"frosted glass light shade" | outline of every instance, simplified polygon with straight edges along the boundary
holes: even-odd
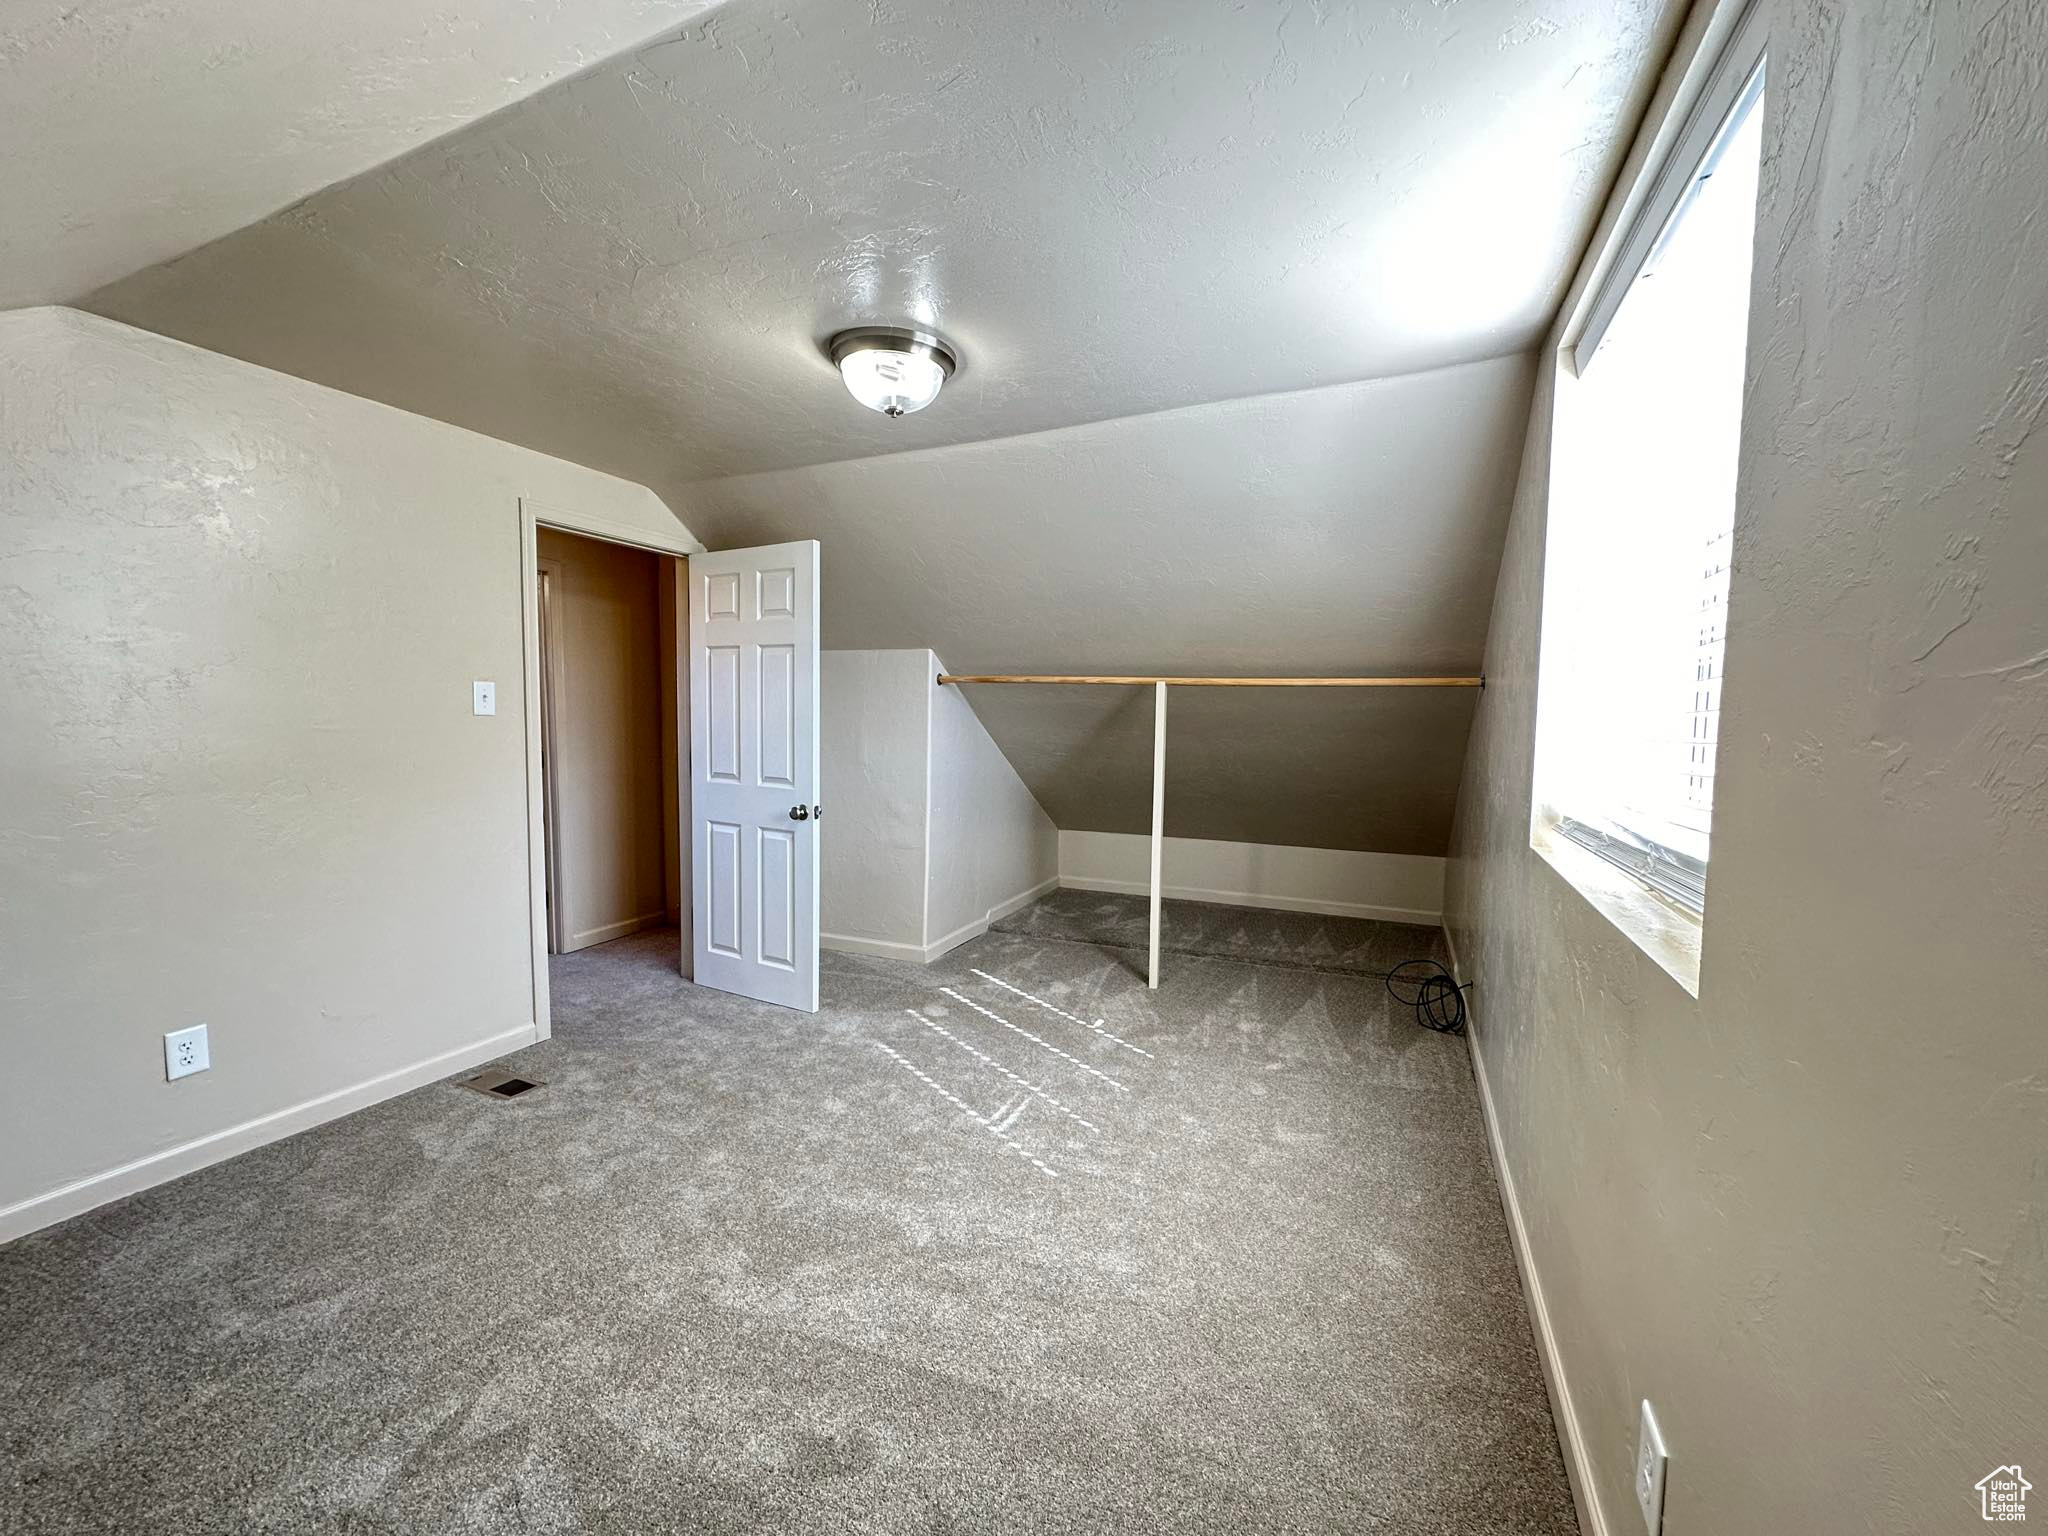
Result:
[[[933,402],[956,365],[952,351],[936,337],[914,331],[881,328],[843,333],[833,339],[829,350],[851,395],[862,404],[893,418],[917,412]]]
[[[856,352],[842,359],[840,367],[845,384],[855,399],[872,409],[894,417],[919,411],[936,398],[944,382],[944,371],[928,356],[896,351],[873,350]]]

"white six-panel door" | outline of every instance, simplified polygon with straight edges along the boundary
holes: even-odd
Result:
[[[703,985],[814,1012],[818,1009],[818,543],[801,542],[690,556],[690,700],[695,982]]]

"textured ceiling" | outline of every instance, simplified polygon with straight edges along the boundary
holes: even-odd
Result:
[[[708,482],[685,489],[676,509],[712,547],[821,538],[823,636],[831,648],[931,647],[960,672],[1304,674],[1475,673],[1480,665],[1535,370],[1523,356],[1396,378],[1213,404],[1014,438]],[[1168,831],[1170,835],[1437,855],[1445,848],[1475,695],[1469,691],[1180,690],[1169,707]],[[1140,689],[982,686],[966,690],[983,722],[1058,826],[1134,832],[1149,828],[1152,704]]]
[[[0,165],[0,308],[71,301],[112,280],[222,236],[324,186],[382,163],[706,9],[705,0],[393,0],[10,0],[0,11],[0,101],[5,103],[7,151]]]
[[[87,301],[104,314],[636,479],[656,489],[714,548],[803,536],[822,539],[828,646],[930,646],[960,670],[1294,673],[1473,671],[1481,655],[1533,374],[1526,354],[1546,326],[1678,18],[1683,0],[1264,0],[1197,6],[1158,0],[733,0],[685,27]],[[1178,835],[1428,854],[1444,850],[1473,702],[1471,694],[1359,694],[1184,693],[1173,708],[1168,830]],[[1116,693],[980,689],[974,706],[1060,825],[1129,831],[1147,825],[1149,706]],[[844,324],[910,320],[941,330],[961,346],[965,367],[931,410],[891,424],[848,399],[818,345]]]
[[[98,292],[88,306],[130,322],[642,480],[666,495],[685,480],[995,437],[1201,402],[1409,371],[1529,348],[1547,323],[1674,14],[1673,0],[1405,0],[1401,3],[1102,4],[1102,0],[735,1],[679,30],[194,253]],[[820,339],[848,322],[908,320],[936,326],[961,345],[966,368],[934,409],[892,425],[851,403],[817,350]]]

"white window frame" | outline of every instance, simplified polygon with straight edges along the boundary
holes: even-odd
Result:
[[[1634,284],[1697,191],[1705,174],[1711,174],[1722,128],[1748,96],[1760,92],[1768,39],[1767,6],[1755,0],[1748,4],[1718,58],[1677,139],[1671,145],[1645,199],[1617,249],[1616,258],[1585,309],[1586,319],[1569,353],[1574,374],[1583,372]]]
[[[1676,136],[1669,140],[1637,209],[1608,248],[1614,256],[1582,305],[1576,331],[1558,359],[1575,379],[1589,364],[1640,274],[1649,266],[1714,167],[1726,142],[1722,133],[1763,88],[1768,39],[1768,7],[1759,0],[1739,0],[1739,13],[1724,33]],[[1532,844],[1562,875],[1690,992],[1697,993],[1699,940],[1707,863],[1695,850],[1676,848],[1618,817],[1600,818],[1592,807],[1542,804],[1532,805]]]

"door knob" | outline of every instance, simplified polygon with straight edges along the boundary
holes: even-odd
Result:
[[[798,805],[790,808],[789,815],[792,820],[799,821],[804,821],[810,818],[810,809],[804,805]]]

